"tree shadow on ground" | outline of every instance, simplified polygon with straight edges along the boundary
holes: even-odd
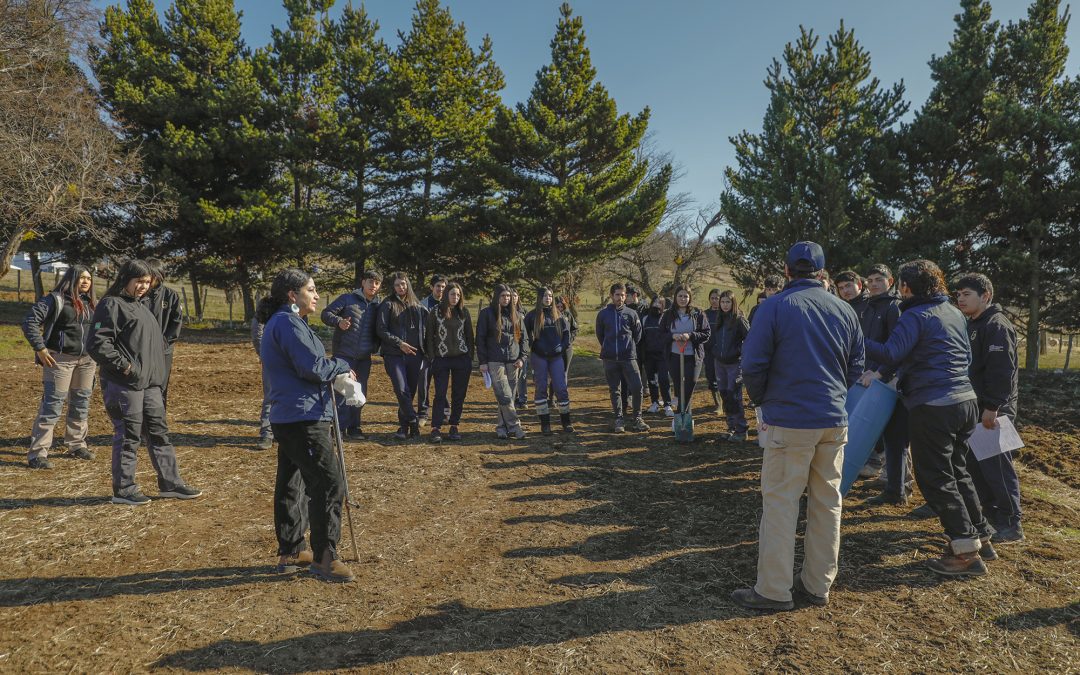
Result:
[[[111,504],[111,496],[86,496],[84,497],[55,497],[33,498],[12,498],[0,499],[0,511],[30,508],[41,506],[48,507],[95,506]]]
[[[999,627],[1011,631],[1029,630],[1061,624],[1065,625],[1074,637],[1080,638],[1080,601],[1072,604],[1056,608],[1039,608],[1007,615],[997,618],[994,623]]]

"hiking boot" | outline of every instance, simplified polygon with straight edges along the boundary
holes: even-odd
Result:
[[[999,544],[1005,543],[1020,542],[1025,540],[1024,532],[1021,524],[1017,523],[1016,525],[1002,528],[996,531],[992,536],[990,540],[991,542]]]
[[[795,574],[793,587],[793,591],[803,597],[811,604],[815,606],[822,607],[828,605],[828,592],[823,596],[814,595],[807,590],[801,578],[801,570]]]
[[[657,402],[653,402],[649,407],[646,412],[649,414],[657,414],[661,408]]]
[[[974,552],[958,554],[954,553],[950,547],[944,555],[939,558],[927,561],[927,565],[933,572],[945,576],[980,576],[987,574],[987,569],[978,552]]]
[[[421,434],[420,429],[421,423],[419,419],[409,424],[407,438],[419,438]]]
[[[561,413],[560,418],[563,433],[570,434],[574,434],[575,430],[571,422],[570,413]]]
[[[718,416],[722,414],[722,405],[721,400],[717,391],[711,391],[711,396],[714,403],[714,414],[718,415]]]
[[[669,418],[673,418],[675,413],[673,408],[671,404],[666,404],[663,409],[665,416]]]
[[[137,490],[126,495],[114,495],[110,501],[115,504],[136,505],[144,505],[150,503],[151,500],[139,491]]]
[[[312,563],[309,568],[310,572],[319,579],[328,582],[336,582],[341,583],[354,581],[355,577],[352,571],[343,563],[334,557],[328,548],[324,553],[322,559],[319,563]]]
[[[894,505],[903,506],[907,504],[907,497],[886,491],[884,491],[877,495],[869,498],[864,502],[869,505]]]
[[[623,433],[625,430],[624,420],[621,416],[616,418],[613,424],[612,429],[613,433]]]
[[[313,553],[306,549],[295,554],[283,555],[279,556],[278,564],[276,569],[278,573],[291,573],[299,571],[303,567],[310,566],[313,562]]]
[[[517,426],[519,427],[513,432],[515,439],[519,440],[523,440],[527,438],[527,433],[521,426]]]
[[[202,493],[200,490],[184,484],[182,484],[165,491],[159,491],[159,498],[193,499],[199,497]]]
[[[449,428],[449,432],[447,436],[447,440],[454,441],[460,441],[462,437],[461,436],[457,426],[452,426]]]
[[[93,460],[95,457],[94,453],[87,448],[83,447],[70,449],[66,455],[83,460]]]
[[[979,556],[985,561],[990,561],[997,560],[998,556],[993,546],[991,537],[980,537],[981,546],[979,552]]]
[[[431,430],[429,438],[429,442],[434,444],[438,444],[442,442],[443,438],[439,428],[433,427]]]
[[[368,439],[360,427],[353,427],[346,430],[344,435],[346,439],[356,441],[364,441]]]
[[[732,432],[726,435],[725,440],[732,442],[745,442],[747,439],[747,434],[744,432]]]
[[[51,463],[47,459],[38,457],[37,458],[29,459],[28,462],[28,467],[32,469],[52,469],[53,467]]]
[[[261,437],[255,446],[255,449],[258,450],[263,451],[272,449],[273,445],[273,437]]]
[[[936,517],[936,513],[928,503],[924,503],[923,505],[912,510],[909,514],[909,516],[920,519],[931,518]]]
[[[742,588],[734,591],[731,595],[731,599],[740,606],[748,609],[763,610],[777,610],[784,611],[793,609],[794,605],[793,601],[777,601],[766,598],[758,594],[754,588]]]
[[[408,439],[408,435],[405,427],[399,427],[399,429],[394,433],[392,438],[397,441],[404,441]]]
[[[650,427],[645,422],[641,416],[638,416],[634,421],[630,429],[635,432],[646,432],[650,430]]]

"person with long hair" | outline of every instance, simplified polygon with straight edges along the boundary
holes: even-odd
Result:
[[[670,335],[660,329],[661,318],[667,307],[667,300],[662,296],[656,296],[642,321],[642,338],[641,343],[643,371],[648,387],[651,403],[646,412],[657,415],[662,409],[666,416],[673,417],[672,398],[667,359],[670,343]]]
[[[930,260],[917,260],[902,265],[899,271],[899,290],[903,300],[899,319],[893,331],[884,342],[866,338],[866,353],[878,363],[898,369],[901,398],[908,411],[908,425],[915,478],[923,495],[938,516],[950,543],[944,555],[927,563],[932,571],[945,576],[973,576],[987,573],[984,560],[997,558],[990,540],[994,532],[984,517],[979,497],[967,466],[968,450],[967,441],[980,419],[979,401],[969,378],[969,368],[972,358],[968,326],[964,314],[950,303],[942,271]],[[861,380],[868,387],[871,380],[881,378],[880,372],[868,370]]]
[[[31,307],[22,324],[23,333],[35,353],[35,360],[43,369],[43,395],[32,430],[27,466],[34,469],[49,469],[48,453],[52,444],[55,426],[60,419],[65,400],[68,404],[65,434],[65,443],[71,456],[86,460],[93,459],[94,455],[87,447],[88,411],[95,378],[96,364],[88,354],[86,346],[91,317],[96,306],[92,275],[87,266],[73,265],[68,268],[54,289]]]
[[[706,360],[714,362],[714,372],[729,430],[726,440],[739,441],[746,441],[748,427],[743,404],[743,389],[740,365],[743,344],[749,331],[749,325],[740,308],[732,290],[724,290],[718,298],[720,312],[711,342],[711,353],[706,355]]]
[[[528,371],[530,367],[530,361],[525,357],[523,366],[518,372],[518,378],[515,388],[515,405],[517,410],[523,410],[527,407]],[[510,287],[512,305],[517,313],[524,327],[524,318],[526,313],[522,305],[520,297],[516,289]]]
[[[684,286],[680,286],[675,289],[673,305],[662,315],[660,327],[661,332],[667,336],[669,346],[667,350],[668,368],[677,402],[676,413],[689,413],[696,383],[701,371],[704,360],[704,346],[711,338],[711,330],[704,312],[692,304],[692,295],[690,289]],[[680,372],[685,372],[685,382],[683,382]]]
[[[138,450],[145,430],[148,449],[157,477],[160,498],[194,499],[202,493],[185,483],[179,473],[174,449],[169,439],[162,390],[168,380],[166,342],[157,319],[142,299],[152,285],[153,270],[144,260],[131,259],[121,266],[115,279],[95,309],[87,342],[87,351],[100,367],[105,406],[114,426],[112,450],[112,503],[140,505],[150,502],[135,482]]]
[[[443,440],[442,427],[449,409],[449,429],[446,439],[453,441],[460,440],[459,424],[471,376],[473,357],[475,353],[475,337],[470,313],[464,305],[464,295],[462,287],[456,282],[445,283],[438,302],[427,316],[424,352],[430,360],[430,367],[434,385],[434,394],[430,442],[439,443]],[[447,397],[448,387],[451,391],[449,403]]]
[[[714,342],[718,334],[718,323],[721,317],[720,300],[721,293],[720,289],[713,288],[709,293],[709,307],[703,311],[710,325],[711,335],[709,342],[705,344],[704,374],[713,403],[715,414],[720,415],[722,411],[715,362],[711,355]]]
[[[516,389],[519,381],[519,374],[529,356],[529,349],[521,316],[513,306],[511,288],[504,284],[496,284],[489,306],[482,309],[477,319],[476,344],[480,371],[488,374],[498,405],[496,432],[498,438],[505,439],[512,435],[519,440],[527,438],[515,408]]]
[[[570,325],[554,304],[554,295],[550,288],[542,287],[537,290],[536,307],[525,316],[524,323],[528,336],[530,351],[530,362],[533,370],[535,386],[534,404],[541,423],[541,434],[552,435],[550,409],[548,394],[549,380],[554,389],[561,423],[565,433],[573,433],[570,415],[570,401],[566,379],[564,356],[570,349]]]
[[[263,375],[271,405],[270,418],[274,437],[278,442],[277,465],[274,494],[274,518],[278,549],[278,572],[293,572],[308,565],[312,574],[325,581],[346,582],[353,580],[353,573],[337,557],[337,545],[340,538],[344,480],[331,437],[333,414],[333,382],[340,374],[351,373],[349,363],[343,359],[326,357],[324,344],[307,323],[307,317],[316,312],[319,297],[312,277],[300,269],[284,269],[272,281],[269,295],[259,302],[255,317],[265,326],[260,347]],[[310,550],[306,547],[304,536],[310,525]]]
[[[385,369],[391,381],[398,403],[398,428],[393,438],[400,441],[420,437],[418,411],[413,405],[413,398],[419,385],[424,363],[424,336],[427,312],[417,299],[407,275],[403,272],[395,272],[391,277],[391,291],[378,310],[376,330],[381,346]]]

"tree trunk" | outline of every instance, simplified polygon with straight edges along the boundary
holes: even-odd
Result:
[[[199,283],[193,272],[190,276],[190,280],[192,285],[196,320],[201,322],[203,318],[203,306]]]
[[[26,231],[25,227],[13,223],[6,227],[6,238],[3,249],[0,253],[0,278],[6,275],[11,269],[11,263],[21,244]]]
[[[1037,236],[1032,240],[1031,259],[1031,273],[1029,281],[1029,290],[1030,294],[1025,367],[1034,372],[1038,369],[1040,350],[1040,303],[1041,261],[1040,256],[1041,236]]]
[[[40,300],[45,294],[44,286],[41,276],[41,267],[37,252],[31,251],[28,255],[31,267],[31,272],[35,298]]]
[[[254,316],[255,310],[255,304],[252,287],[250,283],[243,280],[240,284],[240,289],[242,298],[245,324],[249,324]]]
[[[1073,345],[1074,336],[1071,333],[1068,337],[1068,347],[1067,347],[1063,370],[1067,372],[1070,364],[1071,356]]]

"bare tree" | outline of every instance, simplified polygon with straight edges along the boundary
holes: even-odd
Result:
[[[112,229],[100,224],[122,217],[125,212],[153,202],[142,189],[140,157],[134,152],[125,150],[103,116],[91,85],[74,60],[83,50],[94,31],[95,12],[89,0],[0,0],[0,276],[7,273],[14,255],[24,241],[38,237],[60,239],[77,234],[108,242]]]

